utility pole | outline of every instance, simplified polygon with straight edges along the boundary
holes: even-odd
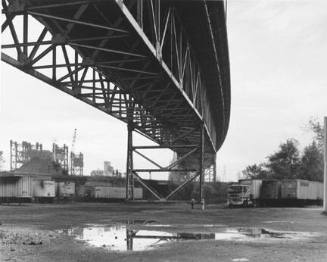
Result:
[[[323,208],[323,212],[326,213],[327,213],[327,117],[324,117],[324,191]]]

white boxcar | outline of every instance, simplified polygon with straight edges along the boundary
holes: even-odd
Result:
[[[58,182],[57,185],[57,190],[59,198],[75,197],[75,182],[66,181],[64,182]]]
[[[101,199],[99,198],[104,199],[109,199],[109,193],[110,187],[102,186],[98,186],[94,187],[94,198]]]
[[[300,179],[288,179],[286,180],[282,180],[281,191],[281,198],[284,199],[288,199],[309,200],[322,200],[323,185],[322,183],[313,181],[309,181]]]
[[[39,198],[54,198],[55,196],[55,192],[56,190],[55,181],[47,180],[34,180],[33,183],[33,196]]]
[[[30,176],[3,176],[5,177],[0,177],[0,198],[32,198],[33,193],[32,184],[32,180]]]

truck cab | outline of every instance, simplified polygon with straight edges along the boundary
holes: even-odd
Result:
[[[250,185],[240,184],[233,184],[228,187],[227,196],[227,205],[228,207],[237,206],[246,206],[254,204],[252,202],[251,188]]]

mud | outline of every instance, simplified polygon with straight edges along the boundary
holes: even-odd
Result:
[[[327,261],[327,217],[321,215],[320,208],[270,208],[224,209],[219,206],[209,206],[207,210],[201,212],[200,207],[192,211],[188,205],[180,204],[172,205],[122,204],[73,203],[62,205],[46,205],[29,204],[22,206],[0,206],[0,261],[40,261],[44,262],[73,261],[189,261],[281,261]]]

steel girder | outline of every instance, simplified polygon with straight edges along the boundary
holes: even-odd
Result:
[[[171,163],[167,166],[163,167],[145,154],[138,150],[153,149],[171,148],[163,145],[153,146],[133,146],[133,130],[134,128],[132,122],[128,122],[127,162],[126,171],[126,200],[134,200],[134,180],[136,180],[155,197],[155,199],[162,201],[170,200],[176,193],[180,191],[188,184],[197,178],[199,178],[199,197],[198,201],[201,202],[203,195],[203,184],[205,176],[204,167],[204,126],[202,125],[199,130],[201,135],[200,140],[200,144],[195,145],[183,144],[174,145],[173,148],[178,149],[176,148],[187,150],[187,152]],[[187,178],[174,190],[166,196],[163,196],[150,186],[146,181],[141,178],[140,174],[145,172],[154,173],[164,172],[188,174]],[[157,168],[137,169],[134,168],[134,153],[140,156]],[[191,166],[180,168],[179,166],[182,162],[191,158],[192,157],[193,165]],[[198,157],[194,157],[197,153]],[[194,164],[194,159],[197,160]]]
[[[9,32],[12,38],[12,43],[2,43],[1,57],[3,61],[117,118],[127,123],[132,123],[133,129],[160,145],[170,148],[180,154],[187,154],[187,149],[175,147],[176,144],[200,144],[201,137],[200,126],[204,126],[204,165],[209,166],[212,162],[212,155],[220,146],[223,139],[218,141],[217,137],[225,137],[229,116],[225,114],[226,109],[222,107],[226,102],[221,94],[221,104],[213,105],[210,97],[216,95],[209,92],[204,77],[206,68],[201,68],[197,54],[201,52],[194,48],[183,23],[179,1],[157,0],[132,0],[128,1],[116,0],[105,1],[101,0],[67,1],[59,0],[2,0],[3,12],[6,18],[2,26],[2,32]],[[199,1],[197,5],[206,16],[208,35],[213,36],[208,8],[206,1]],[[37,22],[43,28],[34,40],[30,36],[34,28],[30,26],[30,21]],[[215,111],[217,107],[222,108],[222,120],[217,124]],[[221,85],[217,93],[222,92],[223,83],[218,64],[217,82]],[[217,128],[221,124],[223,135],[217,133]],[[17,28],[16,20],[20,20],[20,29]],[[215,58],[218,50],[212,48]]]

